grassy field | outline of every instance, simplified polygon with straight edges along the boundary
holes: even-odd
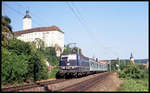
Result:
[[[118,88],[118,91],[130,91],[143,92],[148,92],[149,91],[148,87],[149,89],[149,82],[148,78],[144,79],[121,79],[123,80],[123,84]]]

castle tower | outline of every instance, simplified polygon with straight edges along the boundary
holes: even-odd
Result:
[[[130,61],[134,64],[135,64],[134,61],[134,59],[132,54],[131,52]]]
[[[30,29],[32,28],[32,19],[30,15],[29,16],[29,11],[26,11],[26,14],[23,19],[23,30]]]

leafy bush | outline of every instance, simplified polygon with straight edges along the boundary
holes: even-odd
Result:
[[[27,72],[28,63],[27,62],[28,57],[22,54],[23,55],[18,55],[14,53],[7,50],[6,48],[5,52],[3,48],[2,49],[2,59],[3,57],[2,62],[2,83],[8,83],[14,81],[19,81],[19,82],[23,81],[24,78],[27,78],[25,76]]]
[[[66,47],[63,52],[64,53],[68,54],[66,53],[72,53],[72,50],[68,47]]]
[[[46,57],[48,61],[51,65],[55,65],[59,63],[59,57],[56,56],[56,52],[54,47],[49,47],[45,49],[44,53],[43,53],[45,57]]]
[[[118,68],[117,69],[116,64],[118,64],[118,60],[111,60],[111,71],[115,71],[119,69]]]
[[[144,78],[144,71],[140,69],[135,65],[131,63],[132,64],[130,64],[120,72],[119,73],[119,77],[122,78],[136,78],[134,79]]]
[[[49,75],[49,78],[57,78],[57,74],[59,71],[59,66],[57,66],[53,69],[52,70]]]
[[[8,40],[8,44],[6,48],[10,51],[11,51],[17,54],[18,55],[24,54],[25,55],[31,55],[31,47],[29,43],[28,42],[24,42],[20,40],[15,39],[13,40]]]
[[[133,64],[130,62],[128,62],[128,65],[123,67],[124,68],[120,71],[122,72],[119,72],[119,77],[122,78],[123,82],[123,84],[119,87],[119,91],[139,91],[141,92],[148,91],[148,84],[149,70],[144,68],[146,67],[142,66],[144,65],[138,64]]]
[[[136,91],[137,92],[148,92],[149,88],[149,83],[147,79],[123,79],[123,83],[124,82],[118,89],[119,92],[123,91],[130,92],[128,91],[132,92],[130,91],[134,92]]]
[[[28,42],[25,42],[17,39],[13,37],[13,39],[5,38],[4,37],[3,32],[11,33],[13,35],[12,29],[10,25],[11,21],[8,17],[2,16],[2,38],[1,36],[2,42],[1,40],[2,46],[1,45],[2,53],[2,73],[1,78],[2,84],[4,84],[14,82],[22,82],[23,80],[30,79],[30,80],[34,78],[35,78],[35,80],[45,79],[48,78],[48,77],[47,72],[48,74],[48,69],[45,63],[44,62],[45,57],[43,56],[41,52],[36,49],[34,45]],[[40,42],[40,46],[42,46],[45,44],[41,43]],[[5,45],[6,43],[6,47]],[[4,48],[5,46],[5,50]],[[55,55],[54,53],[53,55]]]
[[[2,45],[2,49],[2,79],[2,83],[9,83],[14,81],[21,82],[27,79],[32,81],[33,79],[38,80],[44,79],[48,78],[47,72],[48,74],[48,69],[45,63],[44,62],[45,57],[44,56],[40,51],[35,51],[31,50],[34,48],[27,42],[24,42],[20,40],[14,39],[16,40],[8,40],[8,43],[6,48],[5,50]]]
[[[28,75],[28,77],[34,77],[35,80],[47,79],[48,77],[48,69],[46,65],[45,63],[44,65],[44,60],[42,59],[45,59],[41,57],[44,57],[39,53],[41,52],[37,52],[33,53],[29,60]]]
[[[142,63],[138,63],[136,64],[138,68],[142,70],[146,70],[146,68]]]

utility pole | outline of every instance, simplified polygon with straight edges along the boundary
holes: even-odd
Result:
[[[79,53],[79,47],[77,47],[78,49],[78,55]]]
[[[111,61],[109,61],[109,65],[110,71],[111,73]]]
[[[119,67],[118,65],[118,71],[120,71],[120,60],[118,56],[117,60],[118,58],[118,63]]]

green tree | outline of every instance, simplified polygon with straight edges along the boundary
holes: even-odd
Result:
[[[10,26],[11,20],[10,18],[6,16],[2,16],[2,23],[1,24],[2,28],[2,32],[6,32],[5,31],[9,33],[13,34],[11,24]]]
[[[56,56],[56,54],[55,47],[47,47],[44,52],[44,54],[48,61],[51,65],[55,65],[59,63],[59,57]]]
[[[43,39],[37,38],[33,41],[33,45],[34,43],[39,50],[40,48],[40,51],[44,51],[45,45],[44,41],[42,40]]]
[[[15,39],[13,40],[8,40],[8,44],[5,50],[5,55],[4,53],[4,49],[2,46],[3,51],[2,52],[2,84],[7,83],[15,81],[19,82],[27,79],[32,81],[34,77],[36,79],[34,80],[39,80],[48,78],[48,69],[45,63],[45,58],[41,51],[40,50],[32,51],[35,47],[32,47],[30,43],[28,42],[24,42],[20,40]]]
[[[13,39],[14,37],[14,33],[12,32],[12,28],[10,24],[11,23],[11,19],[10,18],[6,16],[2,16],[1,27],[2,34],[1,37],[2,46],[5,46],[6,48],[7,40],[8,38]]]
[[[17,38],[11,39],[7,38],[7,46],[1,46],[2,52],[2,76],[1,74],[2,81],[1,79],[2,83],[3,84],[15,82],[21,82],[28,79],[29,80],[33,80],[31,79],[35,78],[35,80],[39,80],[48,78],[48,69],[45,63],[45,58],[43,54],[42,53],[44,45],[44,42],[38,39],[36,39],[38,42],[39,47],[40,45],[40,49],[36,49],[35,46],[36,42],[35,44],[33,43],[26,42],[16,39]],[[12,33],[11,26],[9,25],[11,22],[11,20],[7,17],[2,17],[2,32],[3,32]],[[5,30],[6,28],[6,32]],[[1,33],[3,34],[5,33]]]
[[[4,48],[2,48],[2,76],[1,74],[2,78],[2,84],[11,82],[15,81],[19,81],[19,82],[23,81],[26,75],[27,71],[28,64],[27,60],[28,62],[28,57],[22,54],[21,55],[17,55],[16,53],[9,51],[6,49],[5,52],[7,54],[4,54]]]
[[[124,68],[128,68],[127,67],[130,62],[129,60],[120,60],[120,70],[123,70]]]
[[[125,68],[120,72],[119,73],[119,77],[124,78],[133,78],[137,79],[144,78],[144,71],[140,69],[135,65],[130,62],[130,64],[129,62],[126,68]]]
[[[24,54],[25,55],[30,55],[31,53],[31,47],[29,43],[30,42],[26,42],[16,39],[12,40],[8,40],[8,44],[6,48],[10,51],[14,52],[18,55]]]
[[[79,48],[78,50],[78,47],[74,47],[72,50],[73,53],[75,51],[77,54],[79,49],[79,54],[82,54],[82,50]]]
[[[137,65],[139,69],[143,70],[147,69],[146,68],[143,64],[139,62],[140,63],[135,64]]]
[[[67,53],[72,53],[72,50],[69,48],[65,48],[63,52],[64,53],[69,54]]]
[[[50,47],[50,56],[56,56],[56,54],[55,47]]]
[[[48,78],[48,68],[45,63],[44,60],[44,56],[39,52],[34,52],[30,58],[29,61],[28,74],[28,78],[34,78],[35,82],[37,80],[45,79]]]
[[[32,49],[32,52],[36,52],[38,49],[36,47],[36,43],[34,42],[30,42],[30,45]]]
[[[78,53],[78,47],[73,47],[72,49],[68,47],[70,46],[66,46],[66,47],[63,52],[64,53],[68,54],[69,53],[74,53],[72,52],[77,53]],[[82,51],[79,47],[79,53],[82,54]]]
[[[113,71],[117,71],[118,69],[116,66],[117,63],[118,65],[118,60],[111,60],[111,70]]]

